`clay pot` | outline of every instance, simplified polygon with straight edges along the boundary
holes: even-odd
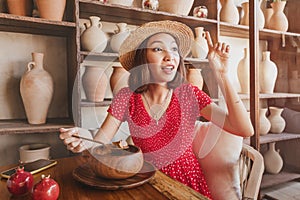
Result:
[[[263,93],[273,93],[274,91],[275,83],[277,78],[278,72],[276,64],[270,60],[270,51],[264,51],[262,60],[259,65],[259,78],[260,92]]]
[[[108,179],[123,179],[131,177],[138,173],[142,168],[144,161],[142,152],[140,148],[136,146],[132,145],[127,145],[130,147],[127,149],[122,149],[112,144],[106,144],[108,145],[97,146],[93,147],[89,152],[89,163],[94,173],[98,176]]]
[[[21,79],[20,86],[20,91],[21,95],[24,105],[28,122],[31,124],[42,124],[46,122],[46,118],[53,94],[53,80],[50,74],[44,69],[43,65],[43,61],[44,53],[32,53],[32,62],[29,62],[27,66],[27,71],[23,75]]]
[[[260,135],[265,135],[269,133],[271,126],[271,124],[269,120],[266,115],[266,112],[269,110],[266,108],[261,108],[259,111],[259,117],[260,127],[259,131]]]
[[[60,21],[62,21],[66,5],[66,0],[53,0],[49,1],[45,0],[36,0],[36,2],[40,17],[43,18],[51,20]]]
[[[82,83],[84,91],[86,95],[87,100],[93,102],[100,102],[104,100],[105,95],[108,84],[108,79],[103,68],[95,66],[85,66],[85,71],[82,77]]]
[[[269,21],[271,16],[273,13],[273,8],[271,6],[271,1],[267,0],[262,0],[261,4],[260,6],[263,13],[265,19],[265,23],[264,28],[268,28]]]
[[[102,53],[104,50],[106,48],[108,39],[106,34],[102,31],[102,23],[99,21],[101,20],[100,17],[94,16],[90,16],[89,18],[90,20],[90,24],[92,25],[88,26],[89,25],[85,24],[86,28],[81,35],[80,40],[82,48],[82,50],[90,51],[93,52]]]
[[[221,6],[222,6],[220,10],[220,19],[221,21],[226,22],[233,24],[238,24],[240,19],[239,18],[239,12],[236,6],[235,5],[233,0],[220,0]]]
[[[20,160],[21,163],[26,163],[35,161],[39,159],[49,159],[50,157],[50,150],[51,146],[47,144],[43,144],[35,143],[37,144],[32,144],[24,145],[19,148]]]
[[[126,38],[129,36],[130,32],[128,28],[126,23],[118,23],[116,24],[118,28],[119,29],[115,30],[115,34],[111,37],[110,43],[111,49],[115,52],[119,52],[120,47]]]
[[[121,88],[128,86],[128,80],[130,73],[122,67],[120,66],[113,66],[113,70],[112,74],[110,78],[110,84],[113,95],[114,96],[118,93]]]
[[[270,115],[269,114],[268,118],[271,124],[270,132],[275,133],[282,133],[285,127],[286,123],[284,119],[281,115],[283,108],[273,107],[269,107]]]
[[[248,49],[246,48],[244,48],[244,57],[240,60],[238,64],[237,71],[238,78],[241,88],[241,93],[245,94],[249,94],[250,90],[250,65]]]
[[[181,15],[188,15],[193,5],[194,1],[195,0],[184,0],[186,1],[180,0],[159,0],[159,10],[162,11],[176,14]]]
[[[22,16],[32,16],[33,6],[33,1],[31,0],[7,0],[8,13]]]
[[[201,91],[203,87],[203,78],[201,72],[203,70],[199,69],[189,68],[187,74],[187,78],[188,82],[195,86],[197,86]]]
[[[249,26],[249,2],[244,2],[240,5],[242,5],[243,13],[244,13],[240,21],[240,24],[243,25]],[[258,5],[256,10],[257,18],[257,28],[259,29],[263,29],[265,24],[265,20],[264,15],[262,11]]]
[[[283,166],[283,161],[279,153],[279,150],[276,151],[275,148],[275,142],[271,142],[273,143],[269,143],[268,146],[269,147],[267,152],[263,154],[264,159],[265,171],[272,174],[278,174],[281,170]]]
[[[286,1],[277,1],[272,3],[271,4],[271,5],[273,9],[273,13],[269,20],[268,27],[270,29],[286,32],[285,31],[289,30],[288,29],[289,23],[287,18],[283,11],[284,11],[285,5],[286,5]]]
[[[194,58],[205,59],[207,57],[208,51],[208,47],[207,42],[205,38],[204,27],[196,27],[195,30],[195,37],[192,48],[192,55]]]

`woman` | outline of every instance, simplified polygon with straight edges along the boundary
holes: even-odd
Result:
[[[210,198],[212,197],[206,183],[205,178],[198,161],[192,150],[192,144],[194,133],[194,128],[197,117],[202,116],[216,125],[235,135],[246,137],[253,135],[253,129],[247,113],[239,97],[232,86],[227,75],[229,46],[223,43],[217,43],[213,46],[209,33],[205,32],[209,48],[208,58],[222,92],[227,104],[227,111],[225,111],[211,101],[208,95],[185,81],[185,67],[182,59],[189,53],[194,36],[192,30],[184,24],[173,21],[156,21],[145,24],[138,28],[125,40],[120,49],[120,62],[124,68],[130,72],[129,81],[129,87],[123,88],[118,92],[108,110],[108,114],[94,139],[104,142],[109,143],[123,121],[127,121],[133,142],[142,149],[145,159],[153,164],[163,172]],[[74,138],[71,134],[77,134],[77,128],[61,129],[60,137],[71,151],[80,152],[84,150],[81,140]]]

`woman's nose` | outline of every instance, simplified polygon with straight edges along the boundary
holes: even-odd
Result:
[[[165,50],[165,60],[170,61],[174,59],[174,56],[172,52],[168,50]]]

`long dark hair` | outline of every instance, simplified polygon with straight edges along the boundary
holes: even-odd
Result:
[[[129,87],[132,91],[137,93],[141,93],[147,90],[148,86],[151,82],[150,78],[151,78],[150,72],[148,67],[147,58],[147,50],[146,45],[149,39],[149,38],[153,36],[154,35],[150,36],[142,42],[136,50],[135,53],[134,61],[133,65],[134,65],[130,72],[128,83]],[[179,65],[177,71],[177,72],[173,80],[167,83],[169,89],[173,89],[179,86],[185,82],[186,78],[186,70],[182,56],[180,55]],[[174,37],[177,44],[179,44],[178,43],[177,39],[173,36]]]

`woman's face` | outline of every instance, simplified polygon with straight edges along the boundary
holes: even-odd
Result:
[[[177,44],[174,38],[170,35],[166,33],[161,33],[151,36],[147,43],[147,52],[146,50],[147,60],[151,76],[151,81],[161,84],[165,84],[173,80],[177,72],[178,67],[180,60],[179,49]]]

